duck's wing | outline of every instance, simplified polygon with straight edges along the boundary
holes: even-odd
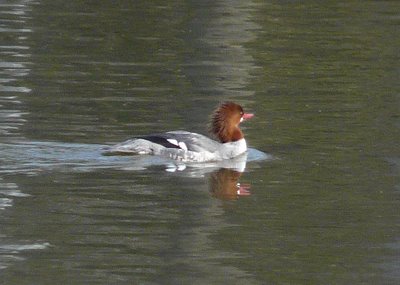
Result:
[[[166,148],[173,152],[173,153],[180,150],[189,151],[197,153],[213,153],[219,150],[221,144],[201,134],[184,131],[171,131],[171,132],[151,134],[150,135],[138,136],[128,140],[107,148],[104,153],[109,155],[116,154],[159,154]]]
[[[210,152],[216,152],[221,144],[201,134],[184,131],[171,131],[169,132],[138,137],[162,145],[168,148],[175,148],[197,152],[207,151]]]

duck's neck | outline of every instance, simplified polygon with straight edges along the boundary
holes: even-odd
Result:
[[[238,128],[240,127],[232,127],[234,128],[226,129],[218,134],[217,135],[221,143],[234,142],[239,140],[243,138],[244,137],[242,131]]]

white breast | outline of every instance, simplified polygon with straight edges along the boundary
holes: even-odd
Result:
[[[222,144],[220,151],[221,159],[229,159],[237,156],[247,151],[247,146],[246,142],[244,138],[234,142],[230,142]]]

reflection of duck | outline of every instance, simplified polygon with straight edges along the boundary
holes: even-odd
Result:
[[[210,191],[215,198],[226,200],[232,200],[236,199],[240,196],[246,196],[250,195],[250,184],[242,184],[238,182],[239,179],[242,174],[243,173],[232,169],[221,168],[211,174],[210,179]]]
[[[216,109],[212,116],[210,131],[219,141],[216,141],[200,134],[183,131],[174,131],[137,137],[111,147],[106,152],[106,154],[144,154],[159,155],[180,161],[189,162],[197,162],[218,161],[233,158],[247,151],[247,145],[242,132],[238,125],[244,120],[253,117],[253,114],[244,113],[243,108],[238,104],[231,102],[225,102]]]

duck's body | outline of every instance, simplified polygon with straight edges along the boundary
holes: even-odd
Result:
[[[136,137],[111,147],[107,151],[108,154],[139,154],[158,155],[185,162],[200,162],[215,161],[233,158],[247,151],[247,145],[242,132],[239,128],[239,123],[246,119],[252,118],[253,114],[245,114],[241,106],[232,102],[228,102],[220,105],[213,114],[210,129],[212,133],[219,141],[214,140],[200,134],[184,131],[173,131]]]
[[[138,137],[121,143],[111,147],[108,151],[109,153],[122,154],[141,154],[158,155],[185,162],[199,162],[214,161],[233,158],[243,153],[248,149],[244,138],[234,142],[220,143],[205,136],[200,134],[184,131],[172,131],[169,132]]]

